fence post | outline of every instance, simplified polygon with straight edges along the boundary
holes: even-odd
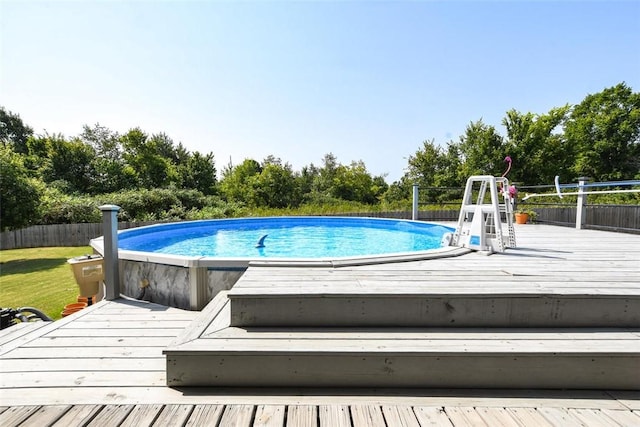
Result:
[[[589,179],[588,177],[579,177],[578,180],[578,194],[577,199],[576,222],[576,229],[582,229],[585,223],[586,219],[586,207],[587,195],[582,193],[586,192],[585,191],[585,185]]]
[[[120,297],[120,282],[118,252],[118,231],[117,214],[121,207],[114,205],[103,205],[98,208],[102,211],[103,219],[103,236],[104,252],[105,284],[106,288],[105,297],[106,300],[114,300]]]
[[[413,195],[412,216],[412,220],[418,220],[418,191],[419,187],[418,184],[413,184]]]

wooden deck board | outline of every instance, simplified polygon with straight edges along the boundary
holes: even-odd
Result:
[[[589,426],[612,427],[618,427],[621,425],[616,422],[601,411],[592,409],[569,409],[568,411],[572,416],[580,421],[585,425]]]
[[[287,415],[287,421],[286,423],[287,427],[317,427],[318,414],[316,405],[289,405]]]
[[[452,427],[453,425],[451,421],[445,412],[443,407],[434,407],[418,406],[414,408],[414,412],[421,426],[444,427]]]
[[[385,427],[386,425],[381,407],[378,405],[353,405],[351,408],[353,427]]]
[[[543,408],[545,407],[537,409],[552,425],[556,425],[570,427],[583,427],[583,425],[579,419],[570,414],[568,408]]]
[[[366,352],[374,353],[379,352],[402,355],[416,352],[440,354],[464,351],[468,353],[476,353],[487,352],[492,353],[529,354],[533,355],[553,351],[559,354],[579,354],[621,356],[629,355],[636,356],[640,353],[640,339],[633,333],[628,333],[625,339],[585,339],[573,340],[570,333],[562,340],[553,338],[550,342],[545,339],[511,339],[506,331],[502,337],[493,338],[453,339],[431,339],[428,334],[415,334],[414,339],[396,340],[389,335],[385,338],[353,339],[346,333],[343,339],[310,336],[291,342],[285,338],[287,345],[286,351],[313,354],[321,354],[325,352],[356,354]],[[209,348],[213,352],[237,353],[268,352],[274,354],[282,353],[283,348],[283,339],[257,337],[257,333],[252,338],[221,339],[201,339],[182,346],[173,353],[187,353]]]
[[[506,408],[507,412],[523,426],[550,427],[554,426],[536,409],[534,408],[524,408],[516,407],[514,408]]]
[[[39,406],[31,405],[27,405],[25,406],[16,406],[8,408],[0,414],[0,426],[11,426],[18,425],[22,423],[39,410]]]
[[[22,337],[28,333],[38,330],[38,329],[46,326],[51,322],[41,322],[33,322],[19,323],[11,327],[1,330],[0,331],[0,343],[5,346]]]
[[[100,371],[92,372],[82,371],[71,372],[67,371],[63,372],[15,372],[3,373],[0,379],[0,387],[17,389],[24,388],[28,388],[34,385],[51,388],[58,387],[93,387],[98,386],[129,387],[144,384],[153,387],[160,387],[166,385],[166,375],[163,369],[162,371]]]
[[[628,411],[618,410],[602,409],[601,412],[606,415],[617,423],[624,426],[633,426],[640,425],[640,414],[636,411]]]
[[[401,427],[420,427],[420,424],[413,410],[410,406],[396,405],[383,405],[382,410],[386,424]]]
[[[151,404],[147,405],[65,405],[27,406],[7,408],[0,414],[3,427],[20,426],[24,427],[59,426],[71,427],[90,425],[100,426],[113,425],[143,427],[152,426],[198,426],[207,425],[261,427],[373,427],[422,427],[426,426],[459,427],[471,426],[510,427],[533,426],[539,427],[590,426],[606,427],[637,426],[640,417],[630,411],[599,409],[561,408],[512,408],[469,406],[464,405],[439,407],[423,406],[363,404],[347,405],[309,405],[191,404]]]
[[[228,405],[225,409],[218,427],[249,427],[252,421],[254,413],[254,405]]]
[[[65,414],[71,409],[71,405],[48,405],[40,407],[37,411],[33,412],[25,422],[23,422],[23,425],[42,426],[47,426],[52,425],[55,423]]]
[[[518,420],[511,415],[505,408],[476,408],[476,412],[478,412],[483,420],[488,426],[495,427],[520,427]]]
[[[447,408],[446,411],[454,426],[459,427],[459,426],[468,427],[492,427],[485,423],[480,415],[474,407],[469,407],[462,406],[458,407]]]
[[[87,425],[89,427],[98,427],[116,425],[120,425],[131,412],[135,405],[126,404],[124,405],[111,405],[105,406],[102,410],[97,413],[96,417],[91,420]]]
[[[144,427],[151,426],[155,421],[164,407],[162,404],[154,404],[150,405],[136,405],[119,427]]]
[[[319,418],[321,427],[351,427],[351,420],[349,406],[347,405],[319,405]]]
[[[143,358],[149,358],[162,357],[161,347],[105,347],[101,348],[93,347],[74,347],[72,348],[58,347],[54,350],[44,351],[36,347],[20,347],[9,354],[7,358],[0,358],[0,366],[6,363],[5,360],[16,359],[41,359],[46,360],[60,358],[90,358],[101,357],[109,359],[112,358],[130,358],[134,357]]]
[[[163,371],[167,365],[164,357],[159,356],[154,358],[112,358],[106,359],[98,357],[90,358],[52,358],[46,359],[46,364],[43,363],[43,359],[13,359],[9,362],[4,362],[0,363],[0,376],[6,373],[15,372],[58,372],[62,371],[71,372],[93,372],[106,371],[121,372],[125,376],[127,371]]]
[[[102,405],[74,405],[69,408],[69,410],[65,413],[54,423],[52,423],[52,427],[66,427],[74,425],[83,426],[89,423],[91,419],[93,419],[102,408]]]
[[[74,322],[68,329],[73,330],[87,329],[96,330],[106,330],[106,331],[114,329],[121,330],[125,329],[144,330],[148,329],[167,330],[173,332],[173,330],[182,330],[191,324],[191,320],[178,320],[165,321],[159,320],[130,322],[132,321],[122,322],[109,320],[104,321],[81,322],[83,321]],[[78,331],[78,335],[84,332]]]
[[[209,426],[216,426],[222,415],[224,409],[224,405],[195,405],[191,416],[185,426],[186,427]]]
[[[153,423],[153,424],[161,426],[183,426],[189,419],[193,410],[193,405],[177,404],[173,404],[171,405],[166,405],[157,418]]]
[[[284,405],[257,405],[253,427],[280,427],[284,425],[286,406]]]

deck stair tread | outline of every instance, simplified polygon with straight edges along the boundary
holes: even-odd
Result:
[[[460,270],[460,264],[453,264],[457,269],[447,268],[443,261],[443,269],[421,271],[406,269],[379,270],[308,268],[250,267],[245,274],[228,293],[231,304],[231,325],[245,327],[266,326],[353,326],[458,327],[462,326],[487,327],[640,327],[640,284],[634,271],[618,271],[611,274],[595,271],[590,274],[588,282],[584,277],[576,277],[565,271],[554,272],[544,269],[534,271],[507,265],[493,270]]]
[[[527,337],[527,332],[483,333],[468,333],[458,337],[454,335],[444,336],[428,331],[417,332],[412,335],[405,333],[403,337],[398,337],[394,331],[378,330],[366,336],[363,332],[354,331],[339,333],[330,331],[270,332],[257,330],[248,333],[243,337],[233,336],[233,332],[222,331],[166,351],[187,353],[191,351],[206,350],[211,352],[228,353],[246,352],[317,353],[453,353],[457,352],[474,353],[502,353],[515,354],[556,353],[577,354],[640,355],[640,336],[634,331],[623,332],[617,331],[597,337],[589,337],[590,332],[560,334],[555,332],[544,333],[540,332],[534,337]]]
[[[457,293],[460,286],[463,292],[473,289],[480,293],[488,293],[510,289],[515,293],[538,292],[546,287],[550,293],[559,293],[556,289],[576,289],[572,293],[605,286],[615,288],[626,289],[640,296],[640,284],[636,279],[640,273],[640,268],[621,268],[614,271],[601,271],[595,270],[588,273],[588,277],[575,275],[570,269],[563,270],[546,266],[535,270],[505,267],[480,269],[471,267],[465,268],[459,265],[449,265],[445,263],[436,270],[391,269],[379,271],[355,268],[301,268],[291,269],[275,267],[250,267],[229,293],[229,298],[285,296],[289,294],[301,295],[330,295],[371,294],[390,295],[419,292],[424,293]]]
[[[201,327],[197,333],[184,332],[165,352],[184,352],[204,350],[226,352],[282,351],[287,352],[390,352],[405,353],[414,351],[431,353],[464,351],[475,352],[539,353],[550,352],[616,354],[640,354],[640,329],[634,328],[411,328],[390,327],[370,328],[342,328],[324,327],[320,328],[264,327],[243,328],[230,326],[229,300],[222,293],[211,303],[216,311],[214,318],[204,314],[200,319],[208,319],[208,324],[197,319],[193,322]]]

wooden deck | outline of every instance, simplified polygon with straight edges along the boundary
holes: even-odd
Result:
[[[521,227],[518,248],[490,256],[477,253],[413,262],[317,268],[287,268],[266,262],[251,267],[226,295],[221,294],[204,309],[196,324],[166,351],[168,383],[173,386],[378,387],[602,389],[637,389],[640,381],[640,250],[636,236],[528,225]]]
[[[133,426],[137,427],[158,426],[279,427],[358,427],[487,426],[533,426],[537,427],[554,426],[568,427],[579,426],[639,426],[640,416],[636,411],[625,409],[542,406],[538,407],[470,406],[465,405],[445,406],[399,405],[395,404],[288,404],[166,404],[132,405],[128,404],[110,405],[63,405],[0,407],[0,426],[57,426],[61,427],[78,426]]]
[[[462,426],[535,425],[640,426],[640,391],[592,390],[470,390],[406,388],[383,389],[369,388],[218,388],[196,387],[170,388],[166,386],[166,360],[162,353],[196,317],[197,313],[141,302],[120,299],[112,302],[102,302],[57,322],[8,328],[0,333],[0,425],[102,425],[339,426],[413,426],[437,425]],[[455,258],[373,266],[350,267],[348,272],[356,278],[374,274],[392,276],[410,283],[420,271],[422,278],[445,286],[462,283],[484,289],[502,282],[481,278],[503,276],[520,283],[539,283],[547,290],[571,288],[582,294],[612,294],[640,298],[640,240],[639,236],[526,224],[516,228],[519,248],[502,255],[487,256],[470,254]],[[640,338],[640,328],[627,328],[623,334]],[[307,272],[297,280],[311,280]],[[442,270],[454,272],[443,277]],[[522,280],[526,275],[537,280]]]

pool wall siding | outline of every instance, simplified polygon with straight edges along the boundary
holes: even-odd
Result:
[[[246,268],[240,269],[207,269],[207,282],[208,292],[205,301],[201,303],[197,310],[201,310],[210,301],[221,291],[226,290],[230,290],[245,272]]]
[[[127,260],[120,260],[121,282],[121,293],[129,297],[188,310],[200,310],[222,290],[229,290],[234,285],[244,272],[245,268],[228,268],[216,269],[194,266],[188,267]]]

